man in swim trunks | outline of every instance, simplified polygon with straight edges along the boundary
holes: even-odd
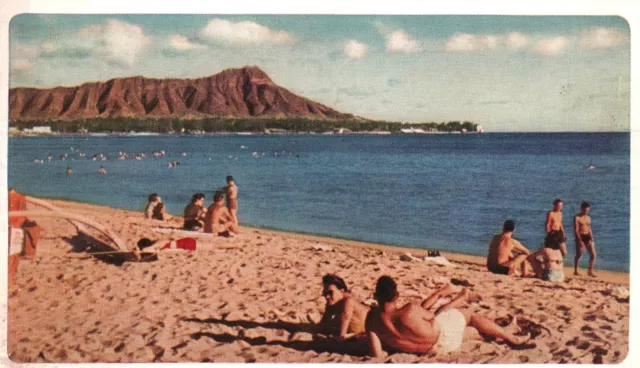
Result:
[[[229,211],[224,205],[224,195],[220,192],[216,192],[214,195],[214,203],[208,208],[204,223],[204,232],[208,233],[212,233],[216,236],[233,236],[239,233],[239,231],[233,222],[232,217]]]
[[[549,247],[554,244],[559,245],[561,252],[564,258],[567,254],[566,243],[566,237],[564,228],[562,222],[562,214],[563,202],[559,199],[555,199],[553,203],[554,206],[552,210],[547,213],[546,223],[545,227],[546,231],[545,242],[545,247]]]
[[[394,280],[388,276],[381,276],[377,283],[374,296],[378,303],[377,307],[372,308],[367,317],[365,324],[371,352],[374,357],[383,357],[383,349],[409,353],[423,354],[433,350],[440,354],[445,354],[459,348],[463,340],[478,339],[483,335],[502,339],[513,345],[521,345],[527,341],[529,337],[519,337],[512,334],[490,320],[466,310],[453,307],[441,308],[438,314],[434,314],[415,303],[409,303],[399,308],[396,304],[398,297],[397,286]]]
[[[236,226],[238,226],[237,209],[238,205],[237,204],[237,199],[238,189],[232,176],[227,176],[226,180],[227,182],[226,193],[227,207],[229,211],[232,216],[233,221]]]
[[[526,261],[527,257],[530,253],[528,249],[523,246],[519,241],[515,240],[512,236],[515,229],[515,222],[512,220],[506,220],[503,225],[503,230],[502,234],[495,235],[490,241],[487,262],[487,267],[489,271],[496,274],[509,275],[513,275],[520,266],[522,271],[521,276],[527,277]],[[512,252],[521,253],[514,256]]]
[[[323,295],[326,301],[326,308],[323,316],[317,327],[318,332],[330,335],[336,335],[341,340],[347,338],[349,334],[357,335],[365,332],[365,321],[369,308],[351,296],[343,279],[333,274],[327,274],[322,278],[323,288]]]
[[[591,223],[591,219],[589,215],[590,209],[589,203],[583,201],[581,204],[581,212],[574,217],[574,226],[576,249],[576,254],[574,262],[574,275],[579,275],[578,268],[579,263],[583,250],[586,248],[590,255],[588,275],[594,277],[596,276],[593,269],[596,258],[595,244],[593,238]]]

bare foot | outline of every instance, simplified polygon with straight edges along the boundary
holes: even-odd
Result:
[[[522,345],[529,341],[531,338],[531,336],[528,332],[527,335],[523,336],[514,336],[511,340],[510,338],[508,342],[512,345],[516,345],[514,346]]]
[[[581,276],[581,275],[578,271],[574,271],[573,275],[574,273],[574,276]]]
[[[517,322],[517,318],[514,316],[509,324],[505,328],[504,326],[505,331],[506,331],[512,334],[516,334],[521,332],[521,328],[519,326]]]
[[[467,301],[471,303],[473,303],[478,302],[483,300],[483,297],[479,293],[468,291],[467,296]]]
[[[591,277],[597,277],[595,273],[594,272],[590,272],[587,274]]]

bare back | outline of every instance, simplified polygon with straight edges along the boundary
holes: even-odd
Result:
[[[501,265],[507,262],[511,259],[512,255],[512,251],[516,240],[503,234],[499,234],[494,236],[490,242],[488,255],[487,260],[487,265]]]
[[[366,324],[367,330],[375,333],[382,343],[386,346],[395,350],[411,353],[425,353],[429,351],[437,341],[439,334],[439,330],[433,318],[433,314],[425,310],[418,305],[410,302],[403,307],[390,312],[384,312],[379,308],[373,308],[369,313]]]

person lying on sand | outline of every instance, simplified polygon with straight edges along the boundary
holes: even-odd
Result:
[[[396,304],[399,296],[395,282],[390,276],[381,276],[377,282],[374,296],[378,303],[378,307],[372,308],[368,315],[365,323],[369,345],[373,356],[381,358],[384,354],[383,349],[409,353],[423,354],[433,350],[439,354],[445,354],[458,349],[464,340],[477,340],[485,336],[499,338],[513,345],[521,345],[529,340],[529,336],[521,337],[516,336],[487,318],[483,317],[464,309],[455,308],[460,302],[456,301],[440,308],[437,314],[432,313],[416,303],[408,303],[401,307]]]
[[[516,269],[521,267],[523,277],[527,277],[526,262],[527,257],[530,253],[528,249],[523,246],[519,241],[515,240],[512,236],[515,230],[515,222],[512,220],[506,220],[503,225],[503,230],[502,234],[495,235],[490,241],[487,262],[487,267],[489,271],[496,274],[509,275],[513,275]],[[514,257],[513,252],[520,253]]]
[[[147,238],[144,238],[139,240],[137,244],[138,248],[142,251],[147,251],[168,250],[166,249],[175,250],[187,250],[192,251],[196,250],[197,244],[196,239],[192,238],[170,239],[166,239],[153,241]]]
[[[323,295],[326,301],[326,308],[323,316],[317,327],[317,332],[329,335],[337,336],[340,339],[345,339],[351,334],[357,335],[365,332],[365,321],[369,308],[356,300],[351,296],[343,279],[333,274],[327,274],[322,278],[323,288]]]
[[[184,220],[183,229],[185,230],[198,231],[204,226],[204,222],[206,211],[203,207],[205,196],[203,193],[197,193],[192,196],[191,201],[184,209]]]
[[[527,260],[532,266],[536,277],[551,282],[564,282],[564,272],[563,265],[564,261],[559,243],[554,243],[544,247],[528,256]]]
[[[208,233],[212,233],[217,236],[234,236],[240,232],[233,222],[233,218],[228,209],[224,205],[224,195],[220,192],[215,192],[212,205],[208,208],[204,223],[204,232]]]

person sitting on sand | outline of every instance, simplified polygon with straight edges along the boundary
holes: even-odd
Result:
[[[536,277],[551,282],[564,282],[564,269],[563,267],[564,259],[562,255],[561,249],[559,244],[555,243],[547,247],[545,247],[529,255],[527,259],[531,264],[533,268]]]
[[[159,197],[157,193],[153,193],[148,196],[148,203],[145,209],[145,218],[150,219],[152,218],[154,210],[157,205],[162,202],[161,198]]]
[[[563,257],[565,257],[567,253],[566,244],[566,237],[564,228],[562,222],[562,214],[563,202],[559,199],[555,199],[553,203],[553,209],[547,213],[547,216],[545,225],[546,233],[544,242],[545,246],[549,246],[556,244],[560,247]]]
[[[503,225],[503,230],[502,234],[495,235],[491,240],[489,246],[489,250],[487,260],[487,267],[490,272],[503,275],[513,275],[516,269],[521,268],[523,277],[527,277],[526,262],[527,257],[530,253],[528,249],[524,247],[521,243],[512,237],[515,230],[515,222],[512,220],[506,220]],[[520,254],[513,257],[514,251]]]
[[[202,193],[197,193],[192,196],[191,201],[184,209],[184,222],[183,226],[184,230],[197,231],[201,229],[204,225],[206,210],[203,206],[205,198],[205,195]]]
[[[584,201],[581,204],[581,212],[574,217],[574,227],[576,250],[576,255],[574,261],[574,275],[579,275],[578,271],[578,267],[583,250],[586,248],[590,255],[588,274],[590,276],[595,277],[594,268],[596,257],[595,243],[594,242],[591,223],[591,219],[589,215],[590,209],[590,204]]]
[[[239,233],[238,229],[234,224],[232,216],[229,211],[224,205],[224,195],[220,192],[215,192],[212,205],[207,210],[204,223],[204,232],[213,234],[216,236],[233,236]]]
[[[164,221],[169,220],[173,217],[167,213],[166,212],[164,203],[158,203],[155,207],[152,214],[152,219]]]
[[[383,357],[383,349],[409,353],[423,354],[433,350],[439,354],[445,354],[458,349],[464,340],[474,340],[481,339],[483,335],[501,339],[513,345],[521,345],[528,341],[529,336],[519,337],[514,335],[490,320],[467,310],[458,308],[453,305],[442,306],[436,315],[415,303],[408,303],[401,307],[397,306],[398,295],[396,282],[389,276],[381,276],[377,282],[374,296],[378,303],[377,307],[372,308],[367,317],[365,325],[371,353],[375,357]]]
[[[322,277],[323,289],[323,295],[326,301],[326,308],[323,316],[317,327],[317,331],[324,334],[338,336],[339,340],[347,338],[349,334],[357,335],[365,332],[365,321],[369,308],[352,297],[343,279],[333,274],[328,274]]]

